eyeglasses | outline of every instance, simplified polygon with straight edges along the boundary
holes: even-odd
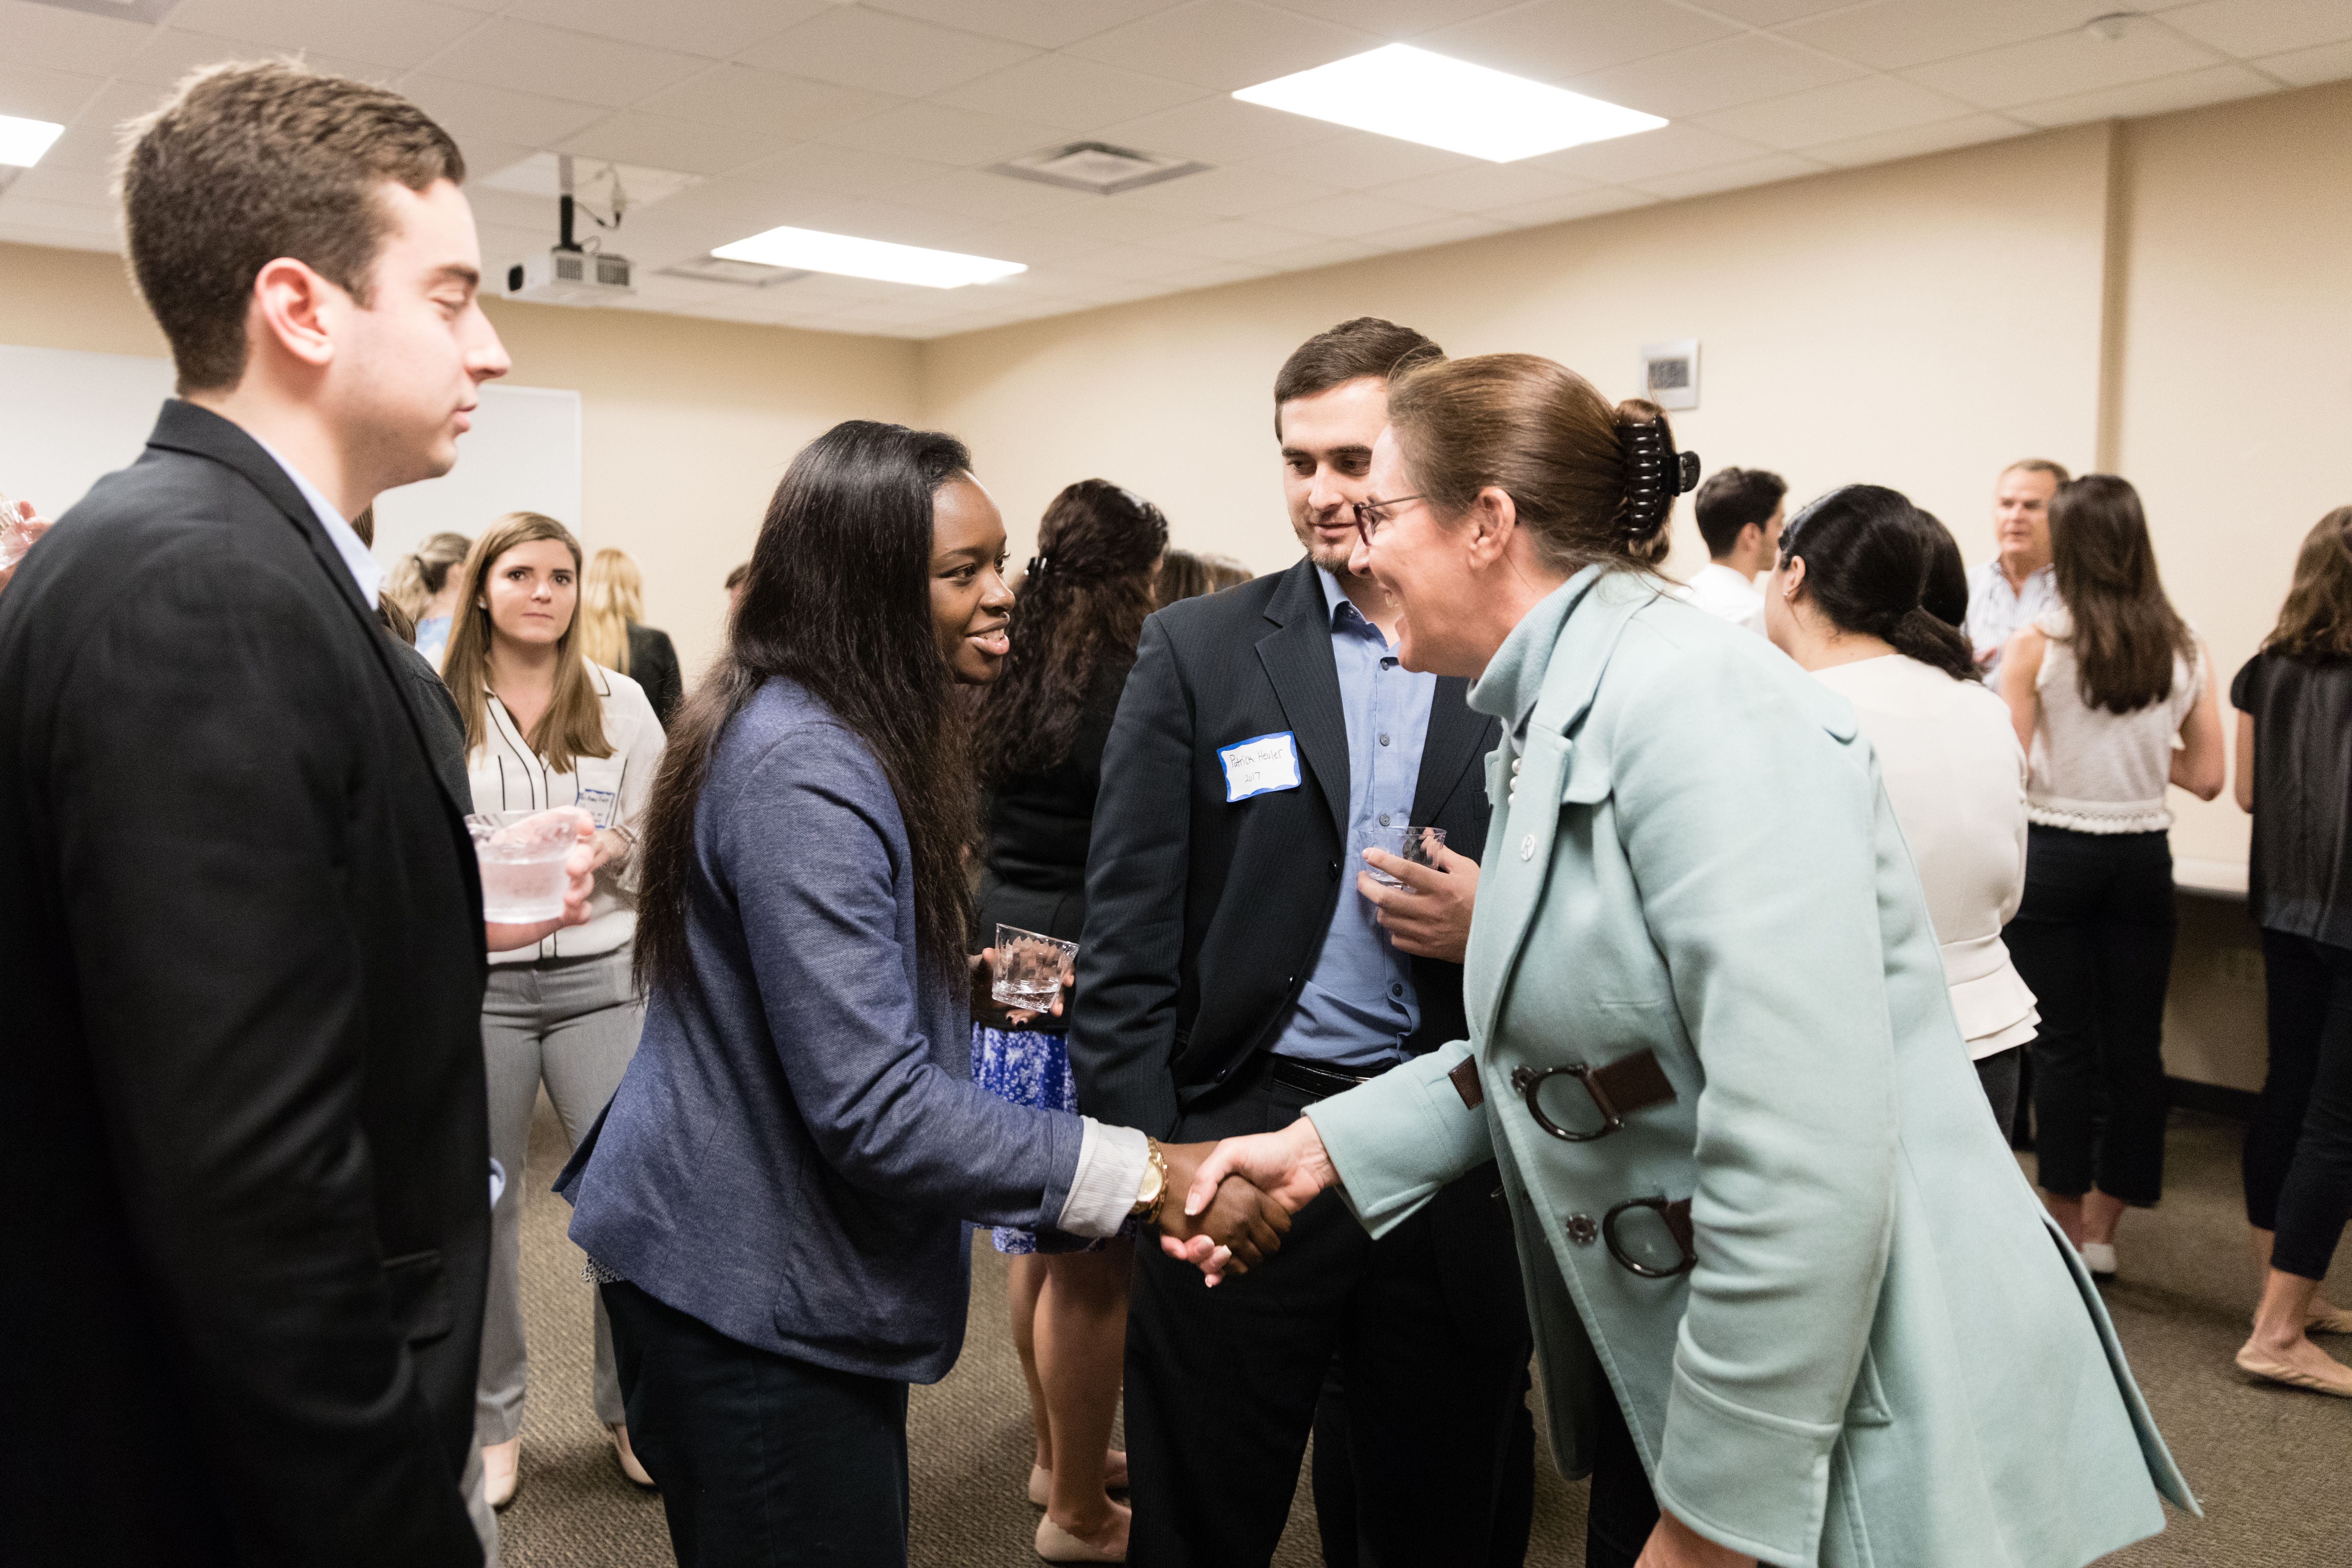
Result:
[[[1415,495],[1382,500],[1377,500],[1351,504],[1351,511],[1360,540],[1368,549],[1371,546],[1378,530],[1392,520],[1385,514],[1391,510],[1426,498]]]

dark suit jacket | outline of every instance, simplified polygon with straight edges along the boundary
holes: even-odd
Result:
[[[0,1186],[8,1195],[0,1325],[0,1563],[473,1565],[481,1558],[456,1483],[470,1443],[489,1228],[487,1120],[478,1018],[485,971],[478,881],[461,819],[433,771],[394,650],[299,490],[251,437],[214,414],[173,400],[136,464],[100,481],[30,556],[0,601]]]
[[[1168,1136],[1184,1107],[1214,1091],[1276,1036],[1315,961],[1339,897],[1359,897],[1345,855],[1349,760],[1327,603],[1315,568],[1305,560],[1287,572],[1171,605],[1150,617],[1104,752],[1088,864],[1087,920],[1078,963],[1069,1053],[1082,1108],[1089,1116]],[[1440,678],[1433,703],[1411,821],[1446,828],[1449,847],[1479,859],[1489,814],[1478,762],[1499,740],[1496,721],[1468,710],[1465,679]],[[1218,748],[1282,730],[1296,734],[1304,786],[1228,803]],[[1416,958],[1412,968],[1423,1022],[1406,1047],[1416,1054],[1466,1035],[1459,965]]]
[[[643,687],[661,725],[667,730],[681,702],[683,694],[680,667],[672,641],[666,632],[632,622],[625,626],[630,665],[626,672]]]

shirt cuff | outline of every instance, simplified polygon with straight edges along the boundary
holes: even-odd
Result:
[[[1070,1235],[1103,1238],[1117,1234],[1134,1209],[1149,1163],[1149,1141],[1145,1133],[1134,1128],[1107,1126],[1090,1118],[1082,1118],[1082,1140],[1076,1171],[1055,1227]]]

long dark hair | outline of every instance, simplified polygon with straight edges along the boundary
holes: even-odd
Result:
[[[1905,655],[1963,681],[1978,679],[1969,645],[1957,628],[1926,605],[1937,552],[1932,530],[1942,533],[1942,526],[1891,488],[1860,484],[1843,486],[1813,500],[1783,528],[1779,562],[1783,568],[1798,558],[1806,563],[1802,592],[1839,631],[1879,637]]]
[[[943,976],[961,972],[967,920],[962,849],[973,835],[974,797],[952,673],[940,649],[928,599],[935,491],[970,468],[969,452],[954,437],[869,421],[845,421],[816,438],[796,457],[773,494],[758,535],[727,645],[673,724],[646,815],[635,960],[639,985],[693,980],[686,931],[698,802],[722,729],[768,679],[791,678],[824,704],[874,753],[893,790],[910,844],[919,955]]]
[[[2352,655],[2352,507],[2339,507],[2326,513],[2307,534],[2299,550],[2292,583],[2276,625],[2263,647],[2290,658],[2313,664]]]
[[[1964,634],[1969,588],[1961,551],[1955,535],[1934,514],[1915,507],[1914,515],[1928,544],[1931,557],[1922,603],[1931,614]]]
[[[2163,699],[2173,689],[2175,658],[2195,661],[2195,639],[2162,589],[2139,496],[2128,481],[2110,474],[2090,474],[2060,485],[2051,500],[2049,512],[2055,584],[2073,624],[2067,638],[2078,664],[2078,689],[2086,705],[2125,715]]]
[[[1090,684],[1105,658],[1118,651],[1131,655],[1153,605],[1153,563],[1167,545],[1168,523],[1158,507],[1108,480],[1094,478],[1066,486],[1049,505],[1040,524],[1037,556],[1030,563],[1020,588],[1012,631],[1012,650],[997,680],[985,689],[977,705],[975,757],[981,781],[990,785],[1059,765],[1072,752]]]

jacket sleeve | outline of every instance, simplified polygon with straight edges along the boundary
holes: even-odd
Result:
[[[1692,1207],[1696,1253],[1654,1483],[1660,1503],[1711,1539],[1777,1564],[1812,1564],[1819,1552],[1832,1457],[1863,1359],[1890,1246],[1897,1152],[1875,779],[1759,663],[1705,646],[1656,662],[1610,707],[1615,818],[1650,935],[1666,963],[1675,1006],[1702,1063]]]
[[[725,881],[736,900],[762,1008],[796,1110],[826,1163],[854,1188],[893,1201],[987,1224],[1036,1227],[1063,1215],[1083,1143],[1080,1117],[1012,1104],[940,1066],[921,1026],[898,930],[898,865],[883,811],[893,796],[874,757],[843,729],[818,722],[796,727],[767,750],[721,815],[717,843]]]
[[[1450,1182],[1496,1156],[1486,1110],[1468,1106],[1448,1075],[1474,1054],[1469,1041],[1458,1041],[1395,1066],[1370,1082],[1318,1102],[1306,1110],[1337,1171],[1342,1199],[1373,1237],[1382,1237],[1419,1210]]]
[[[1192,704],[1160,617],[1148,620],[1105,747],[1087,860],[1087,912],[1078,956],[1068,1051],[1081,1107],[1087,1114],[1163,1136],[1172,1134],[1181,1114],[1172,1077],[1187,889],[1194,720]]]
[[[379,1194],[362,1112],[365,995],[348,883],[352,781],[364,760],[349,730],[352,636],[332,621],[350,613],[324,581],[295,581],[246,560],[183,549],[156,558],[75,650],[63,681],[48,768],[60,850],[67,942],[75,956],[91,1073],[104,1118],[113,1180],[196,1438],[185,1460],[212,1473],[244,1563],[477,1563],[481,1558],[391,1302],[375,1229]]]

